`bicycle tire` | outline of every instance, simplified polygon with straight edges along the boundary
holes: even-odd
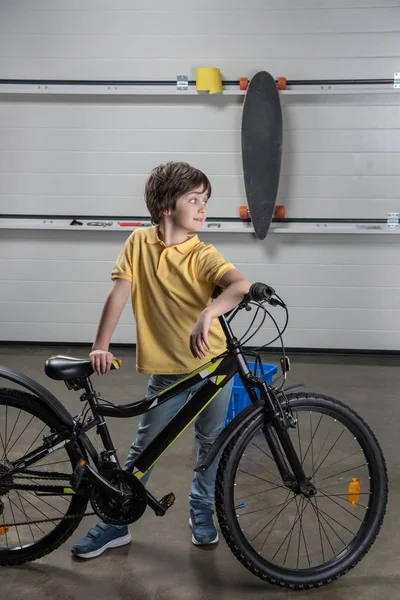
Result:
[[[2,541],[5,537],[4,532],[0,539],[0,565],[6,566],[17,565],[38,559],[52,552],[67,540],[78,526],[83,516],[59,521],[52,530],[36,542],[12,548],[1,548]],[[23,411],[36,418],[55,433],[65,430],[65,426],[56,415],[40,402],[36,396],[16,389],[6,388],[0,388],[0,406],[6,407],[6,415],[8,412],[8,408],[20,410],[19,415]],[[71,495],[69,506],[64,516],[83,515],[88,502],[88,495]],[[77,444],[71,443],[64,447],[70,462],[72,472],[78,460],[85,458]],[[0,450],[3,454],[8,450],[2,437],[2,446]],[[7,494],[3,494],[3,500],[7,501]],[[0,520],[0,528],[5,521]],[[35,469],[35,464],[30,468]],[[47,471],[43,471],[44,476]],[[1,518],[4,519],[4,513]]]
[[[369,550],[376,538],[381,527],[386,509],[388,493],[387,472],[385,462],[380,446],[370,428],[356,412],[342,403],[332,398],[320,395],[299,393],[286,396],[293,412],[314,410],[332,417],[345,426],[355,437],[365,455],[371,479],[371,488],[373,492],[366,513],[366,518],[349,547],[342,555],[317,568],[295,570],[278,566],[266,560],[258,554],[250,544],[241,529],[234,500],[235,480],[239,462],[252,437],[263,427],[263,415],[259,413],[248,420],[225,449],[220,460],[216,481],[216,510],[222,534],[234,555],[251,572],[269,583],[293,589],[307,589],[327,584],[341,577],[357,564]]]

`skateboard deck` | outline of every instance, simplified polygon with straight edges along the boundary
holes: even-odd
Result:
[[[245,188],[250,216],[257,238],[264,239],[267,235],[273,214],[278,190],[281,163],[282,145],[282,116],[278,88],[273,78],[268,72],[260,71],[251,80],[245,98],[242,120],[242,160]]]

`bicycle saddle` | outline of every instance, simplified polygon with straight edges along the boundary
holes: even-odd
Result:
[[[94,372],[91,365],[90,360],[74,358],[67,356],[55,356],[48,359],[45,364],[45,372],[47,376],[55,380],[68,380],[78,378],[91,376]],[[111,371],[116,368],[113,363],[111,365]]]

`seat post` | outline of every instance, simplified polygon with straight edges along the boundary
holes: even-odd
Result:
[[[96,433],[100,436],[105,450],[101,454],[102,459],[115,464],[119,468],[121,468],[117,455],[116,450],[114,446],[105,420],[103,416],[98,414],[97,407],[99,403],[97,393],[94,389],[91,381],[89,377],[86,377],[84,386],[85,392],[80,399],[87,401],[91,408],[92,412],[96,419],[97,423]]]

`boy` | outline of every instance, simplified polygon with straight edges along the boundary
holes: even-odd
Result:
[[[211,183],[202,172],[183,162],[170,162],[153,169],[146,184],[145,199],[154,227],[135,231],[125,243],[112,272],[113,287],[106,301],[90,356],[93,369],[100,375],[108,371],[114,357],[108,349],[113,333],[130,294],[137,327],[137,371],[150,374],[146,395],[154,394],[199,367],[199,360],[206,362],[226,350],[226,339],[216,318],[237,306],[249,290],[250,284],[213,246],[203,244],[196,234],[190,236],[189,232],[199,232],[206,218],[208,200],[211,194]],[[218,534],[213,521],[214,488],[217,465],[203,473],[195,473],[190,496],[190,525],[192,529],[192,542],[198,546],[218,543]],[[166,424],[185,402],[188,396],[186,392],[144,414],[139,425],[136,440],[132,444],[123,469],[131,470],[133,462],[144,448]],[[198,461],[205,455],[223,428],[232,387],[233,379],[196,419],[195,434],[198,444]],[[72,547],[73,554],[83,558],[92,558],[101,554],[105,549],[130,543],[131,537],[127,526],[116,526],[100,523]],[[212,291],[217,284],[225,289],[215,301],[211,302]],[[145,485],[150,471],[141,479]]]

